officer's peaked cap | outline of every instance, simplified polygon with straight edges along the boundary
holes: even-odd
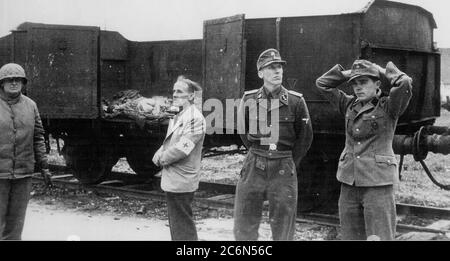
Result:
[[[262,68],[274,63],[286,64],[286,61],[282,60],[279,52],[278,51],[278,50],[272,48],[264,51],[259,55],[257,62],[257,69],[258,71]]]

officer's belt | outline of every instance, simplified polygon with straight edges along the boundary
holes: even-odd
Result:
[[[270,145],[264,145],[252,144],[251,147],[257,149],[268,151],[287,151],[292,151],[292,150],[291,146],[289,146],[281,144],[277,144],[275,147],[275,149],[272,149]]]
[[[249,150],[250,153],[253,153],[260,156],[268,158],[287,158],[292,157],[292,151],[290,150],[283,151],[273,150],[265,150],[256,148],[252,146]]]

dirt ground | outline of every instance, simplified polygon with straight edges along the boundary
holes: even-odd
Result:
[[[22,240],[31,241],[159,241],[171,241],[165,202],[159,201],[134,199],[82,189],[77,190],[60,188],[45,189],[42,184],[34,184],[30,202],[27,211]],[[233,230],[233,222],[232,209],[212,209],[195,202],[193,206],[194,218],[200,241],[234,241]],[[339,232],[338,228],[306,223],[297,223],[294,241],[312,241],[339,240]],[[450,235],[441,235],[429,233],[411,233],[404,236],[403,240],[449,240]],[[264,211],[259,231],[259,241],[271,241],[271,233],[267,211]],[[419,224],[416,219],[414,225],[429,225],[437,221],[424,220],[425,224]],[[446,221],[446,229],[450,228],[450,221]],[[399,216],[399,220],[403,218]]]
[[[23,240],[58,240],[74,240],[93,241],[104,240],[108,241],[115,240],[131,241],[142,240],[157,240],[162,241],[171,240],[165,202],[127,198],[106,194],[99,194],[89,190],[76,190],[60,188],[44,189],[43,184],[34,184],[23,232]],[[199,240],[214,241],[234,241],[232,229],[233,225],[232,209],[211,209],[194,203],[193,211]],[[297,224],[295,240],[334,240],[337,236],[336,228],[319,226],[312,224]],[[271,240],[271,233],[268,218],[268,213],[264,211],[259,233],[259,240]]]
[[[49,240],[53,241],[70,240],[76,241],[81,240],[85,241],[134,240],[170,240],[170,234],[167,222],[162,220],[139,217],[128,217],[106,212],[100,213],[88,213],[67,208],[59,204],[51,205],[47,205],[42,202],[32,200],[28,206],[22,239],[27,240],[36,241]]]

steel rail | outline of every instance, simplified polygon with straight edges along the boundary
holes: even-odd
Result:
[[[313,223],[328,226],[336,227],[340,227],[339,217],[336,215],[331,215],[316,213],[305,213],[298,215],[297,222],[306,223]],[[450,232],[450,230],[444,230],[425,227],[413,225],[401,224],[397,224],[397,232],[405,233],[408,232],[424,232],[441,234],[445,234]]]

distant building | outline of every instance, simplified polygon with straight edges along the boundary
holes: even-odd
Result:
[[[440,48],[441,56],[441,101],[445,102],[448,99],[445,97],[449,96],[450,98],[450,48]]]
[[[450,85],[450,48],[440,48],[441,56],[441,79],[442,83],[446,85]]]

